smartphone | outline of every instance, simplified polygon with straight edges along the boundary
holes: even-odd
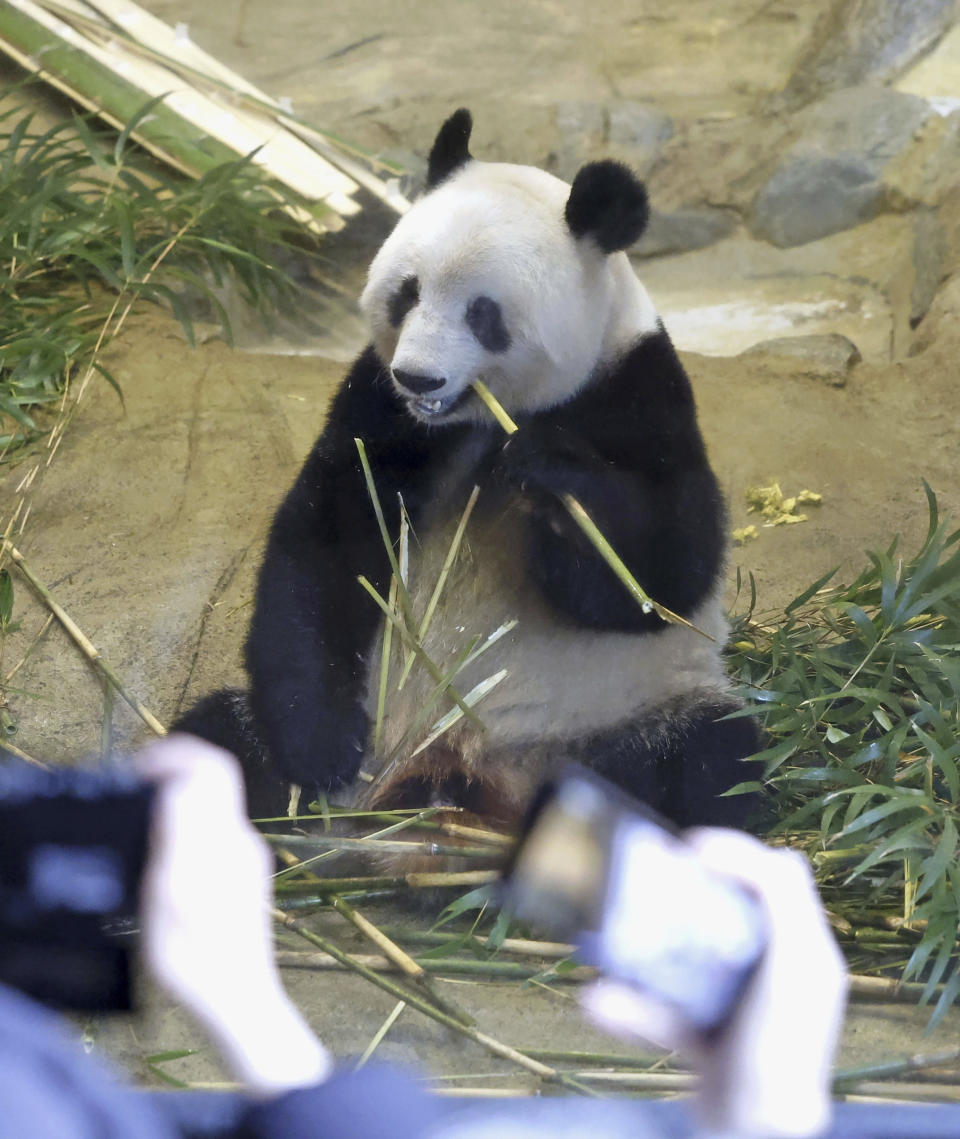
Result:
[[[514,915],[557,938],[577,943],[579,959],[657,999],[683,1018],[694,1032],[708,1038],[724,1027],[763,955],[767,941],[764,915],[757,899],[740,883],[706,869],[675,827],[587,770],[573,768],[541,789],[531,808],[522,837],[504,877],[503,903]]]

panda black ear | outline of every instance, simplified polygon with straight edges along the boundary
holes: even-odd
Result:
[[[460,108],[451,115],[442,125],[433,144],[429,157],[426,187],[429,191],[434,188],[472,158],[468,146],[472,128],[472,117],[468,109]]]
[[[626,249],[639,239],[647,225],[649,214],[648,196],[644,185],[628,167],[611,159],[587,164],[576,174],[565,209],[566,222],[572,234],[578,239],[589,236],[607,254]]]

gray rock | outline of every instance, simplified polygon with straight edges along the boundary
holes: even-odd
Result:
[[[704,248],[728,236],[738,225],[738,217],[731,211],[705,207],[697,209],[683,209],[668,213],[652,211],[648,227],[640,241],[632,248],[631,254],[638,257],[652,257]]]
[[[938,291],[943,275],[945,260],[945,238],[944,229],[933,210],[918,210],[913,220],[914,244],[913,255],[914,279],[911,295],[910,327],[916,327],[926,314]]]
[[[662,143],[670,139],[674,133],[673,121],[667,114],[647,104],[626,100],[612,103],[608,107],[607,141],[612,145],[634,147],[650,151],[658,151]]]
[[[781,247],[802,244],[851,227],[878,214],[886,205],[885,169],[914,143],[924,124],[934,113],[925,99],[881,88],[859,87],[834,93],[797,115],[800,139],[785,152],[770,178],[754,199],[750,226],[755,234]]]
[[[852,155],[831,156],[811,154],[795,154],[779,168],[755,200],[751,224],[754,233],[780,247],[800,245],[846,229],[879,213],[883,196],[882,186],[858,158]]]
[[[841,334],[828,334],[777,338],[759,343],[751,347],[742,355],[752,357],[763,357],[774,372],[812,378],[836,387],[844,386],[851,368],[862,360],[861,353],[853,342]]]
[[[670,117],[650,105],[630,100],[617,100],[606,104],[584,101],[569,101],[558,104],[555,114],[556,144],[545,164],[560,177],[570,181],[582,164],[593,159],[612,156],[626,162],[643,178],[647,175],[659,157],[665,142],[673,136],[674,127]]]
[[[555,115],[556,143],[544,164],[559,177],[570,182],[583,164],[596,156],[602,147],[607,127],[606,113],[602,104],[586,101],[568,101],[557,104]]]
[[[799,106],[829,91],[869,81],[881,83],[893,78],[934,47],[954,21],[955,0],[841,0],[830,6],[815,28],[808,46],[785,89],[774,101],[782,109]]]

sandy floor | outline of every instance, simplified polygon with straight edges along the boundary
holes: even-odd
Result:
[[[195,696],[242,677],[239,655],[265,526],[320,427],[348,354],[362,343],[362,330],[349,304],[328,312],[329,334],[306,344],[271,341],[267,352],[232,351],[214,337],[193,352],[161,313],[141,314],[111,351],[110,366],[125,391],[125,410],[106,385],[91,390],[54,464],[30,491],[30,519],[18,543],[29,562],[141,699],[166,723]],[[686,355],[713,460],[729,496],[733,526],[745,525],[744,489],[777,478],[788,493],[808,486],[825,496],[806,524],[770,530],[732,555],[731,566],[756,573],[762,604],[777,605],[836,564],[849,577],[867,548],[885,546],[896,532],[913,542],[926,524],[922,478],[936,489],[944,512],[959,515],[957,333],[949,307],[915,339],[906,317],[916,276],[910,220],[888,215],[854,231],[792,250],[775,250],[738,230],[708,249],[642,262],[639,269]],[[675,118],[678,129],[667,162],[650,180],[662,208],[707,202],[719,147],[732,178],[745,151],[764,143],[745,126],[750,109],[783,85],[827,2],[761,3],[757,0],[714,0],[691,6],[599,0],[585,17],[580,6],[546,0],[521,6],[499,0],[477,7],[413,2],[389,6],[369,0],[324,4],[324,30],[317,28],[316,7],[307,3],[198,5],[189,0],[155,0],[147,6],[168,21],[187,20],[197,41],[273,93],[290,95],[299,109],[362,145],[416,162],[449,109],[466,102],[475,111],[477,156],[548,164],[570,143],[559,129],[556,107],[609,98],[648,101]],[[11,698],[22,748],[56,760],[99,749],[103,714],[100,685],[58,629],[51,630],[33,653]],[[475,1011],[484,1029],[518,1046],[602,1047],[600,1036],[579,1022],[568,994],[451,982],[456,998]],[[393,1004],[350,976],[292,972],[288,984],[326,1039],[343,1056],[362,1050]],[[772,336],[841,331],[857,344],[864,362],[829,383],[763,355],[734,355]],[[905,1006],[858,1009],[849,1020],[843,1062],[890,1058],[918,1045],[926,1015]],[[385,1058],[413,1060],[442,1073],[505,1069],[406,1012],[379,1050]],[[101,1043],[136,1067],[145,1053],[196,1045],[198,1036],[177,1011],[157,1003],[139,1022],[102,1026]],[[389,219],[372,214],[328,246],[331,267],[351,291],[358,291],[367,257],[388,230]],[[7,668],[41,628],[46,613],[18,588],[19,638],[3,650]],[[184,1079],[215,1079],[216,1064],[205,1051],[168,1069]],[[115,713],[114,734],[122,746],[143,737],[142,725],[122,706]],[[943,215],[946,266],[958,266],[955,213]],[[949,58],[919,74],[915,85],[945,84]],[[11,503],[31,458],[27,455],[2,486]],[[956,1038],[956,1018],[922,1047]]]

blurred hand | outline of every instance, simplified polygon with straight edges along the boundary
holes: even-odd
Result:
[[[771,849],[741,832],[702,828],[684,836],[706,868],[743,883],[759,900],[766,914],[769,937],[768,949],[727,1027],[707,1044],[690,1033],[674,1012],[634,989],[611,981],[600,982],[585,993],[584,1004],[593,1017],[612,1030],[685,1053],[699,1071],[700,1081],[695,1106],[698,1120],[708,1134],[781,1139],[815,1136],[829,1126],[832,1062],[842,1022],[847,987],[846,968],[825,917],[807,862],[799,853]]]
[[[173,735],[149,746],[134,760],[141,774],[159,784],[149,858],[142,888],[142,955],[147,968],[172,997],[182,1002],[211,1035],[233,1071],[253,1093],[268,1094],[317,1082],[330,1072],[330,1058],[285,994],[275,962],[270,914],[272,858],[268,847],[245,816],[242,775],[233,755],[189,735]]]

